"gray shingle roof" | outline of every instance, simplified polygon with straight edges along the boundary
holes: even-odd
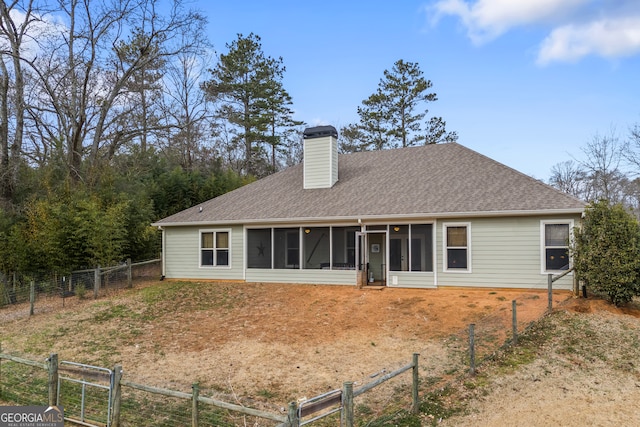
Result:
[[[315,221],[323,219],[347,219],[401,216],[407,218],[420,216],[425,217],[475,216],[509,214],[579,212],[584,209],[584,203],[541,182],[456,143],[441,144],[390,150],[354,153],[339,155],[339,180],[331,189],[303,189],[303,165],[297,165],[158,221],[155,225],[183,225],[189,223],[229,223],[297,221]]]

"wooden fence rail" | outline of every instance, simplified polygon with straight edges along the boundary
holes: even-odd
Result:
[[[320,411],[324,410],[337,405],[341,413],[341,426],[348,427],[354,427],[354,398],[363,394],[369,391],[391,379],[412,369],[412,398],[411,413],[416,414],[419,410],[419,366],[418,361],[419,357],[419,353],[414,353],[411,363],[362,386],[356,390],[353,389],[353,382],[345,382],[341,392],[337,390],[309,399],[312,403],[306,406],[303,401],[299,406],[294,402],[290,403],[289,410],[289,424],[283,424],[276,427],[297,427],[305,425],[331,414],[337,412],[337,410],[331,410],[326,412],[307,421],[301,421],[302,418],[313,415]]]
[[[246,415],[253,416],[278,422],[285,423],[287,417],[280,415],[276,415],[271,413],[250,408],[200,396],[198,392],[189,393],[145,385],[132,382],[122,379],[119,385],[154,394],[182,399],[193,400],[199,402]],[[198,384],[193,385],[194,391],[199,389]],[[116,427],[119,425],[115,423],[112,426]],[[193,407],[197,409],[197,405]]]
[[[193,384],[191,393],[140,384],[122,378],[122,366],[116,365],[113,369],[114,374],[111,389],[113,396],[111,401],[109,427],[121,427],[122,388],[124,387],[161,396],[187,400],[192,402],[191,426],[199,427],[199,404],[209,405],[243,415],[251,416],[279,423],[276,427],[301,427],[325,416],[321,415],[311,420],[300,421],[304,418],[335,405],[340,407],[329,413],[341,412],[341,424],[346,427],[354,427],[354,398],[362,395],[389,380],[410,370],[413,372],[412,398],[411,413],[418,413],[420,400],[418,396],[419,378],[418,360],[419,354],[415,353],[411,363],[385,375],[355,390],[353,388],[353,382],[344,382],[342,392],[329,396],[325,400],[322,395],[318,401],[305,407],[304,403],[299,406],[294,402],[290,403],[287,415],[272,413],[226,402],[199,395],[199,384]],[[55,405],[58,400],[58,373],[60,369],[57,354],[53,354],[44,362],[39,362],[5,353],[0,352],[0,368],[3,360],[10,361],[48,371],[48,401],[50,405]],[[3,384],[2,370],[0,369],[0,392]]]

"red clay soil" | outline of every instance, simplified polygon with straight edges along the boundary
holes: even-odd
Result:
[[[188,391],[194,382],[240,396],[254,396],[265,390],[282,402],[302,396],[310,396],[341,387],[344,381],[366,382],[374,372],[395,369],[410,362],[413,353],[419,353],[425,375],[438,376],[463,362],[461,356],[452,357],[452,347],[465,347],[469,324],[475,323],[480,353],[497,349],[511,335],[512,301],[516,301],[519,330],[544,314],[548,305],[546,291],[459,288],[451,289],[357,289],[353,287],[279,284],[225,283],[212,282],[193,285],[194,291],[169,301],[160,301],[150,308],[139,296],[140,286],[107,299],[78,301],[68,300],[64,308],[57,307],[49,311],[41,304],[33,317],[15,314],[13,308],[0,310],[0,334],[21,331],[27,336],[55,325],[58,331],[66,328],[73,332],[54,340],[43,353],[59,352],[62,359],[104,365],[122,364],[127,379],[146,384]],[[103,319],[108,308],[122,305],[135,312],[156,311],[152,321],[117,317],[111,322],[84,322],[91,319]],[[86,343],[96,341],[95,337],[109,334],[120,339],[115,350],[88,351]],[[28,343],[14,335],[4,348],[20,352],[28,349]],[[569,292],[554,292],[554,306],[572,297]],[[173,286],[170,281],[146,284],[143,286]]]

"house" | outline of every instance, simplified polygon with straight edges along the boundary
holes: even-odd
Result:
[[[585,207],[584,203],[547,185],[456,143],[452,143],[338,155],[336,129],[330,126],[308,128],[304,133],[304,162],[161,220],[155,223],[162,231],[163,276],[170,279],[204,279],[359,286],[373,284],[394,287],[427,288],[458,286],[505,288],[547,288],[547,274],[568,270],[570,263],[568,243],[573,227],[578,225]],[[573,276],[569,274],[556,282],[553,288],[572,289]]]

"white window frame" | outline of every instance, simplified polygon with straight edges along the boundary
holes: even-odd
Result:
[[[548,270],[546,267],[546,248],[565,248],[565,246],[546,246],[546,225],[569,225],[569,240],[567,248],[569,249],[569,270],[572,266],[572,260],[570,248],[573,241],[573,236],[574,220],[570,219],[560,219],[556,220],[540,220],[540,262],[541,274],[558,273],[562,273],[567,270]]]
[[[199,240],[198,262],[199,268],[212,269],[232,269],[232,230],[228,227],[223,229],[201,229],[198,234]],[[228,252],[228,265],[216,265],[217,256],[216,256],[218,249],[226,249]],[[216,248],[217,239],[216,238],[217,233],[227,233],[228,237],[228,248]],[[213,250],[213,265],[202,265],[202,250]],[[213,233],[213,248],[202,248],[202,235],[207,233]]]
[[[471,222],[446,222],[442,224],[443,267],[443,271],[449,273],[472,273],[472,252],[471,229]],[[467,237],[467,247],[449,247],[447,244],[447,229],[450,227],[466,227]],[[448,268],[448,249],[467,249],[467,269],[457,268]]]

